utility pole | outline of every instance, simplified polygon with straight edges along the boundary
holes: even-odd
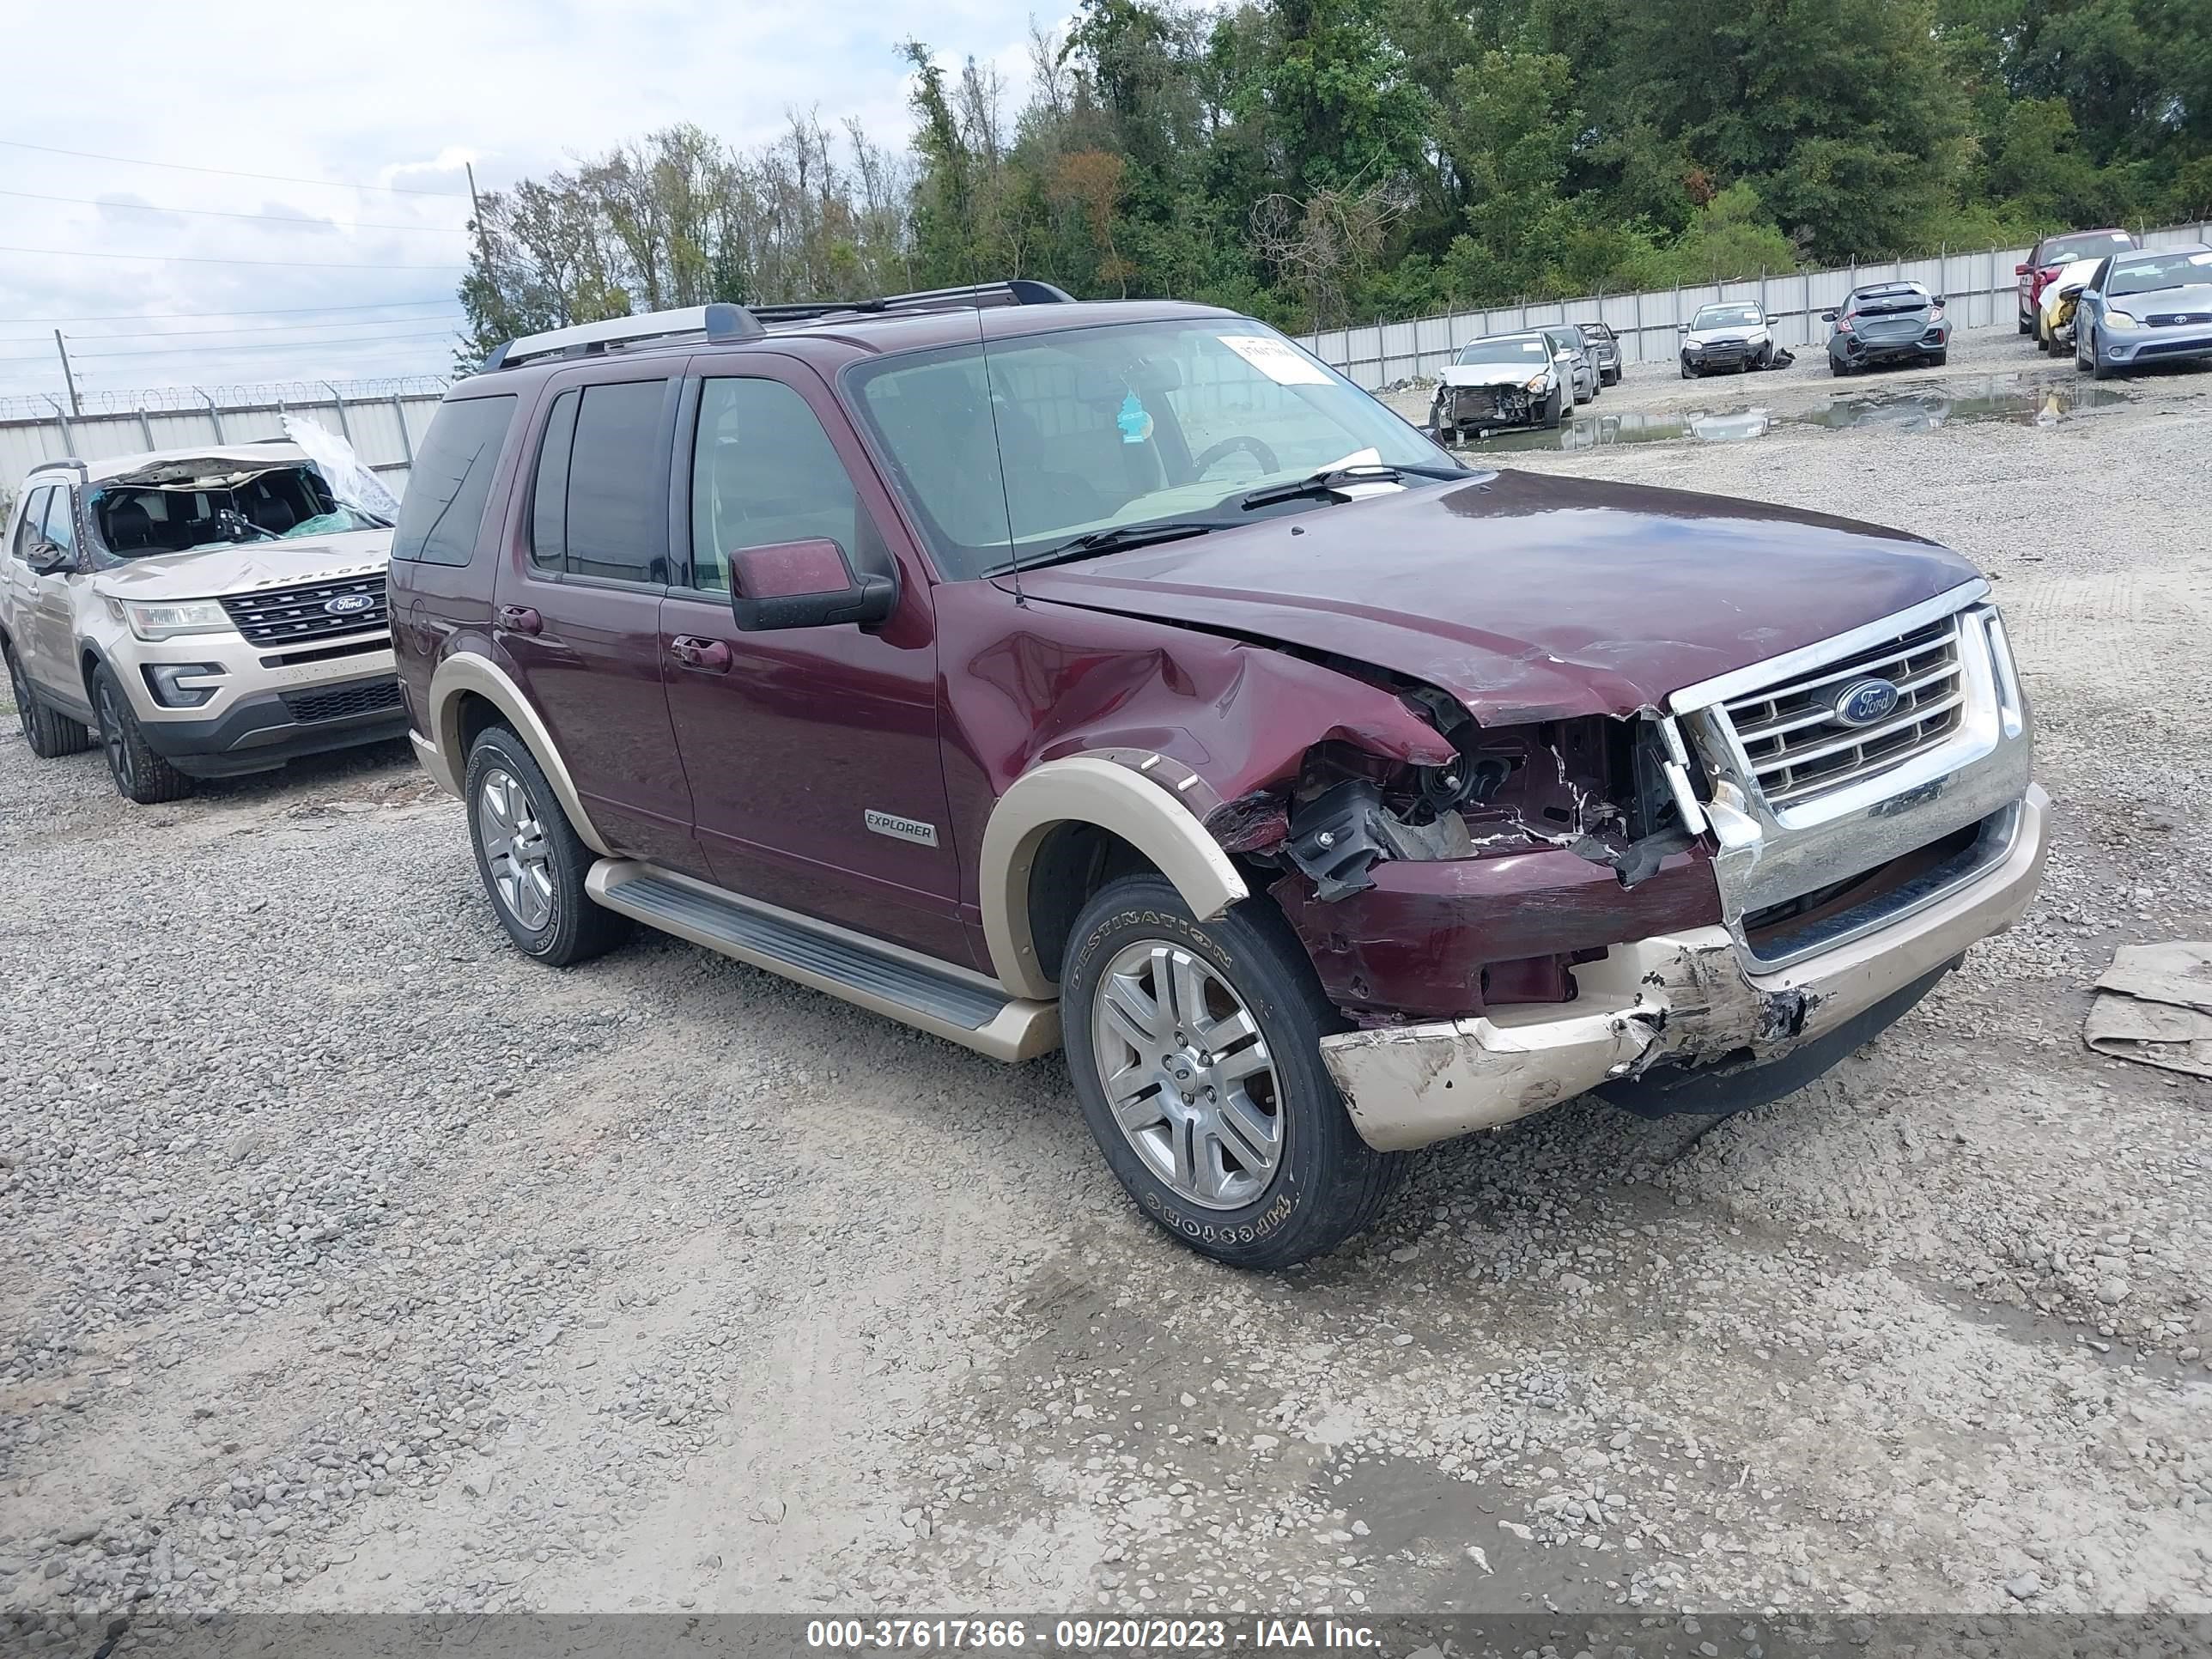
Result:
[[[62,333],[56,328],[54,337],[64,374],[72,416],[80,417],[82,413]]]
[[[465,162],[465,172],[466,176],[471,204],[471,216],[477,235],[481,239],[481,212],[473,172],[472,162]]]

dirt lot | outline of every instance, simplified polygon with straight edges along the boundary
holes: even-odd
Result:
[[[1055,1060],[1008,1070],[678,943],[651,938],[574,974],[548,974],[507,948],[477,890],[460,811],[390,750],[220,787],[170,809],[121,805],[94,756],[34,763],[9,724],[0,747],[0,1647],[141,1607],[329,1609],[1372,1608],[2212,1609],[2212,1100],[2204,1088],[2084,1051],[2085,987],[2120,941],[2212,936],[2207,642],[2212,625],[2212,373],[2145,378],[2110,408],[1930,426],[1899,398],[2020,373],[2073,385],[2008,331],[1963,340],[1946,374],[1831,382],[1821,366],[1710,384],[1632,372],[1590,415],[1768,410],[1764,435],[1516,453],[1514,464],[1775,499],[1895,523],[1950,542],[1996,576],[2035,700],[2058,836],[2041,902],[1904,1023],[1813,1089],[1735,1121],[1646,1122],[1583,1103],[1428,1154],[1382,1229],[1302,1273],[1243,1277],[1204,1263],[1140,1224],[1102,1170]],[[1793,418],[1878,392],[1891,416],[1853,427]]]

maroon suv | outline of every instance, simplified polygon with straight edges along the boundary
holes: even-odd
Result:
[[[1987,585],[1964,560],[1920,538],[1841,520],[1667,490],[1462,467],[1402,420],[1267,327],[1230,312],[1169,303],[1077,304],[1037,283],[841,305],[696,308],[518,339],[449,395],[418,457],[392,554],[394,637],[416,750],[466,805],[479,868],[501,923],[528,954],[562,965],[605,950],[633,918],[1010,1062],[1065,1047],[1077,1098],[1112,1169],[1145,1212],[1203,1252],[1244,1266],[1288,1264],[1332,1247],[1376,1214],[1409,1148],[1498,1125],[1594,1090],[1641,1112],[1735,1110],[1799,1086],[1904,1013],[1970,945],[2017,918],[2039,877],[2047,802],[2030,781],[2029,711]]]

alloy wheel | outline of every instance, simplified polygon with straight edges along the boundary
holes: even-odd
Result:
[[[99,678],[97,714],[101,741],[110,770],[126,796],[135,791],[137,783],[123,712],[118,708],[113,689],[103,675]]]
[[[1158,939],[1127,945],[1109,963],[1093,993],[1091,1014],[1094,1060],[1109,1109],[1121,1133],[1152,1174],[1185,1200],[1208,1209],[1233,1209],[1251,1203],[1267,1189],[1282,1160],[1287,1121],[1276,1068],[1258,1023],[1237,990],[1210,963],[1186,947]]]
[[[537,808],[526,785],[505,769],[495,766],[484,771],[477,793],[477,832],[497,899],[524,929],[534,933],[545,927],[554,916],[555,892],[550,845]]]

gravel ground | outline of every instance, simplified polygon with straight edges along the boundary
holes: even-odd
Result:
[[[2209,1091],[2081,1048],[2087,983],[2122,941],[2212,936],[2204,640],[2212,620],[2212,373],[2131,381],[2126,404],[2037,424],[1772,428],[1752,441],[1644,443],[1513,456],[1514,464],[1764,497],[1903,525],[1959,546],[1996,576],[2035,700],[2057,837],[2041,901],[1904,1022],[1812,1089],[1733,1121],[1646,1122],[1582,1102],[1428,1155],[1380,1231],[1301,1273],[1239,1276],[1188,1255],[1135,1218],[1087,1143],[1057,1060],[1006,1069],[678,943],[652,938],[573,974],[548,974],[507,949],[477,890],[460,811],[389,749],[221,786],[173,808],[119,804],[94,755],[34,763],[9,725],[0,746],[0,842],[14,871],[0,942],[0,1647],[58,1643],[128,1611],[836,1608],[2160,1610],[2212,1609]],[[1947,374],[1832,383],[1817,364],[1717,386],[1633,371],[1603,413],[1754,401],[1787,415],[1832,398],[2053,371],[2008,331],[1961,338]]]

